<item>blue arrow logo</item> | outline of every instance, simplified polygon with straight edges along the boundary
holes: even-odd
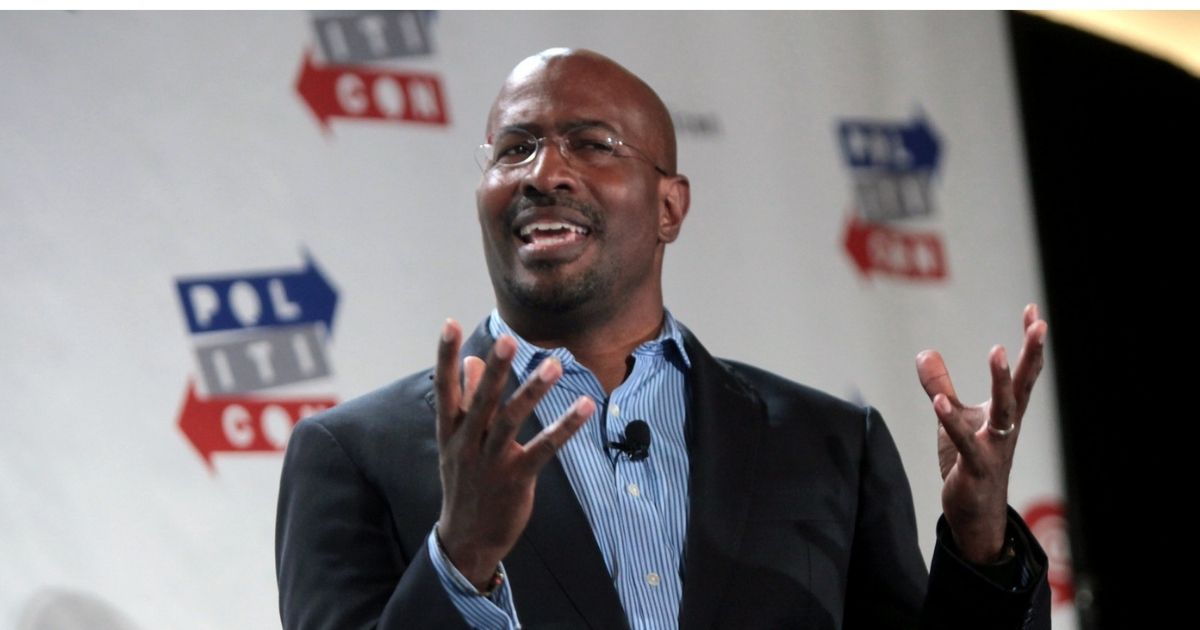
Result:
[[[176,279],[176,288],[191,334],[264,327],[291,326],[308,323],[324,322],[327,336],[332,334],[332,324],[337,301],[337,292],[322,274],[314,259],[307,251],[303,253],[305,264],[302,270],[213,277]]]
[[[845,120],[839,123],[839,138],[843,154],[849,166],[854,169],[872,169],[893,172],[907,172],[936,169],[940,151],[940,143],[936,134],[922,115],[918,115],[909,124],[862,120]]]

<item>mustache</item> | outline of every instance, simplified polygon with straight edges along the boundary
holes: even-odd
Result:
[[[592,232],[602,232],[604,225],[604,216],[593,205],[565,195],[547,195],[543,194],[523,196],[508,206],[505,210],[503,217],[506,227],[511,231],[516,218],[523,212],[534,208],[554,206],[569,208],[578,212],[586,219]]]

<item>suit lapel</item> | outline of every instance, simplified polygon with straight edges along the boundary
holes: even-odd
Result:
[[[554,457],[543,469],[539,476],[533,511],[522,537],[557,581],[566,595],[590,627],[606,630],[628,628],[628,622],[589,523],[557,457]],[[463,345],[462,355],[484,357],[494,343],[484,320]],[[535,415],[529,415],[518,433],[518,441],[524,443],[534,437],[542,428]],[[518,387],[517,379],[510,374],[502,399],[507,400]],[[512,553],[519,553],[522,545],[518,544]]]
[[[718,621],[717,614],[725,586],[732,575],[750,507],[750,489],[755,486],[755,461],[766,420],[765,408],[761,400],[724,366],[718,362],[704,349],[690,332],[684,330],[686,349],[692,363],[688,420],[690,475],[690,506],[684,562],[684,585],[680,613],[680,628],[713,627]]]
[[[722,594],[732,576],[750,506],[750,493],[746,490],[755,486],[754,453],[758,452],[767,414],[760,398],[720,363],[685,329],[685,345],[692,364],[689,382],[690,505],[684,563],[684,586],[680,612],[680,628],[710,627],[717,623]],[[533,513],[522,537],[548,570],[591,628],[628,628],[623,610],[589,524],[559,462],[555,457],[540,473]],[[484,322],[464,344],[463,355],[485,356],[493,342]],[[542,428],[533,415],[524,422],[517,439],[525,443]],[[517,388],[516,378],[510,378],[505,391],[505,399]]]

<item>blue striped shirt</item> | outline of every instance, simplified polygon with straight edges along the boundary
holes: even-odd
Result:
[[[688,507],[688,454],[684,432],[687,402],[687,372],[691,364],[684,348],[681,329],[668,311],[660,336],[634,349],[632,371],[609,397],[596,377],[564,348],[544,349],[524,341],[493,311],[487,325],[494,338],[507,333],[518,341],[512,369],[520,382],[527,380],[545,357],[554,356],[562,363],[563,375],[534,411],[543,427],[552,424],[582,394],[597,402],[597,411],[556,455],[587,517],[632,630],[677,628],[682,588],[682,563]],[[481,597],[449,562],[431,534],[428,548],[444,587],[468,624],[480,628],[515,628],[520,626],[507,582],[489,597]],[[636,462],[606,444],[622,440],[625,425],[638,418],[651,426],[652,442],[650,457]]]

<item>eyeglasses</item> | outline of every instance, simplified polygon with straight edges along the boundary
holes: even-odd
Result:
[[[572,164],[590,167],[603,167],[612,164],[614,158],[638,157],[650,164],[656,171],[665,176],[671,175],[659,166],[643,151],[624,142],[607,129],[596,126],[579,126],[553,138],[547,136],[539,137],[523,129],[509,129],[502,132],[490,143],[480,145],[475,152],[476,162],[484,172],[496,167],[518,167],[532,162],[548,141],[554,141],[563,157]]]

